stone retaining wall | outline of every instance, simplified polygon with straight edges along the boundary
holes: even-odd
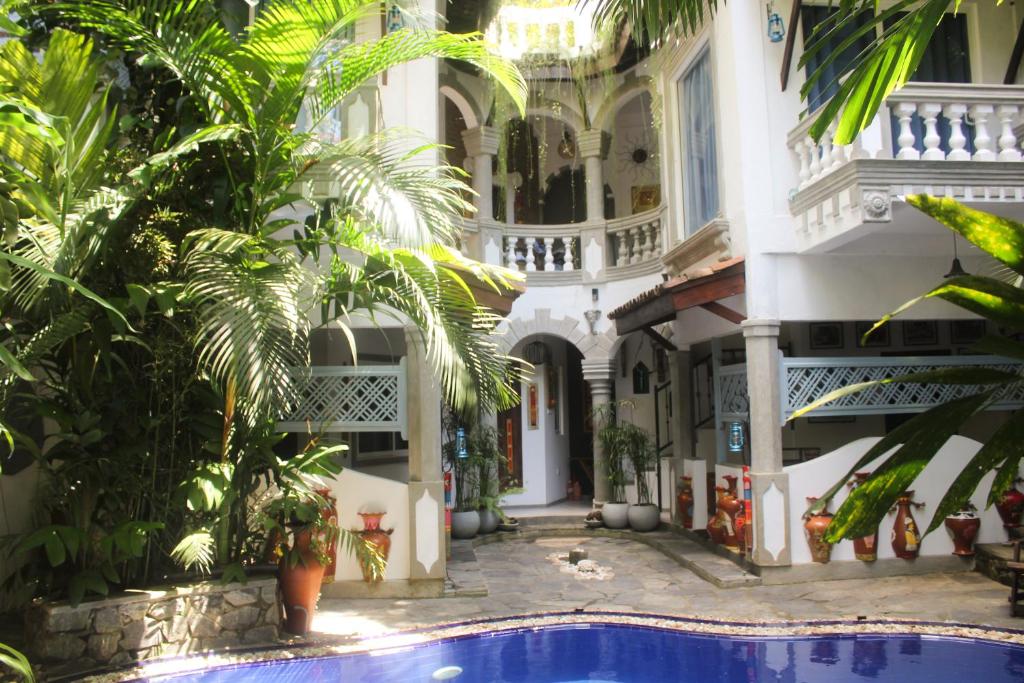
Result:
[[[121,665],[158,656],[194,653],[244,644],[248,646],[275,642],[279,638],[280,609],[275,578],[265,578],[224,585],[213,582],[160,590],[131,591],[114,598],[81,603],[77,608],[64,603],[46,603],[33,606],[26,615],[26,630],[33,661],[44,663],[75,662],[77,668],[91,665]]]

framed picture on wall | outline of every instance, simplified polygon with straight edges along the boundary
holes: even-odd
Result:
[[[902,333],[904,346],[917,346],[936,345],[938,342],[938,327],[936,321],[926,320],[902,321]]]
[[[874,331],[865,344],[862,341],[863,337],[873,326],[875,322],[869,321],[857,321],[855,324],[855,331],[856,343],[859,348],[888,347],[891,341],[890,330],[891,325],[885,325]]]
[[[977,341],[986,334],[986,321],[982,320],[955,320],[950,323],[951,344],[971,344]]]
[[[631,186],[631,213],[634,214],[640,213],[657,208],[661,202],[661,191],[660,185]]]
[[[842,322],[815,322],[809,324],[809,347],[812,349],[840,349],[844,347],[843,330]]]

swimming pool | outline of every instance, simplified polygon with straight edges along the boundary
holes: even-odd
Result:
[[[1024,645],[922,634],[877,634],[865,633],[813,636],[754,636],[714,635],[654,627],[608,623],[575,623],[468,635],[405,648],[367,653],[242,664],[180,676],[149,678],[155,681],[194,681],[200,683],[236,683],[259,681],[422,683],[445,680],[461,683],[574,683],[578,682],[655,683],[683,681],[698,683],[749,683],[753,682],[844,683],[859,681],[897,681],[901,683],[981,682],[1006,683],[1024,681]]]

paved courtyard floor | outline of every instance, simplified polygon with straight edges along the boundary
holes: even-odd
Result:
[[[908,618],[931,621],[953,621],[1001,627],[1024,628],[1024,620],[1009,617],[1007,588],[977,573],[956,573],[719,589],[655,549],[628,539],[592,537],[552,537],[529,540],[510,540],[476,547],[475,554],[487,596],[426,599],[322,599],[313,627],[324,641],[358,635],[364,637],[455,621],[556,611],[592,610],[652,613],[740,620],[779,620]],[[562,570],[549,556],[578,547],[585,549],[604,577],[583,579]]]

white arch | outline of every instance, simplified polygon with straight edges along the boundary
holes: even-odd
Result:
[[[609,133],[613,132],[612,128],[614,124],[616,116],[621,108],[634,99],[646,93],[652,98],[652,104],[657,95],[656,85],[654,80],[648,77],[642,77],[624,82],[608,95],[604,103],[599,109],[594,119],[594,128],[603,130]]]
[[[586,360],[613,359],[613,350],[618,348],[618,340],[613,327],[600,334],[592,335],[588,323],[569,316],[558,319],[551,318],[551,309],[534,309],[532,319],[518,319],[509,321],[502,327],[499,347],[503,353],[510,354],[517,344],[530,337],[541,335],[547,335],[563,339],[577,348]]]
[[[439,89],[440,93],[454,103],[464,120],[468,129],[477,128],[480,124],[480,120],[468,98],[450,85],[441,85]]]

